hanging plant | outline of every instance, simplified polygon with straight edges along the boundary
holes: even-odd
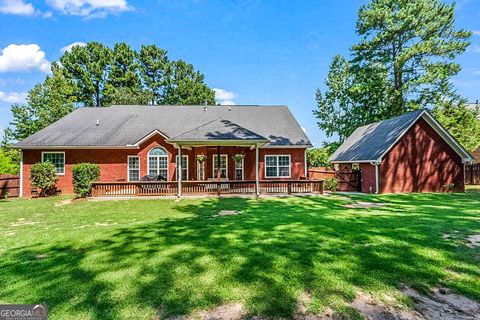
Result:
[[[242,162],[245,157],[245,154],[235,154],[233,157],[235,161],[235,162],[239,163]]]
[[[197,155],[197,160],[200,164],[201,163],[205,162],[206,158],[206,156],[202,154],[201,155]]]

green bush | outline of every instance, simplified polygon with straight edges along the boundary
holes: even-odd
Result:
[[[34,188],[38,188],[41,190],[39,196],[45,196],[47,192],[54,187],[57,180],[57,176],[55,171],[55,167],[52,163],[47,161],[48,162],[41,162],[33,164],[31,168],[30,176],[31,186]]]
[[[73,180],[74,192],[81,197],[86,197],[90,195],[92,187],[92,182],[97,181],[100,176],[100,169],[97,164],[87,163],[81,163],[76,165],[72,168]]]
[[[334,192],[337,190],[338,186],[338,182],[336,178],[326,178],[324,182],[324,189],[327,190]]]

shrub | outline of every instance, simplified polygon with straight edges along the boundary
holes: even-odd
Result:
[[[48,162],[41,162],[33,164],[31,168],[30,176],[31,186],[34,188],[38,188],[41,190],[39,196],[45,196],[47,191],[48,191],[54,187],[57,180],[56,172],[55,171],[55,167],[52,163],[47,161]]]
[[[338,182],[336,178],[328,178],[324,180],[324,189],[327,190],[334,192],[337,190],[338,186]]]
[[[86,197],[90,195],[92,187],[92,182],[97,181],[100,176],[100,169],[97,164],[87,163],[81,163],[76,165],[72,168],[73,180],[74,192],[81,197]]]

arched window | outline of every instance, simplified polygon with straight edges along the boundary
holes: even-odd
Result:
[[[162,178],[162,180],[167,180],[168,174],[168,158],[167,153],[165,149],[161,147],[154,147],[149,151],[148,156],[148,175],[160,175]]]

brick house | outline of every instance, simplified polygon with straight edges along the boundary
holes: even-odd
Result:
[[[21,175],[21,195],[28,196],[31,192],[29,178],[31,165],[41,161],[50,161],[55,165],[58,176],[57,189],[66,194],[73,193],[71,167],[77,163],[86,162],[99,164],[101,174],[100,182],[124,182],[137,181],[147,176],[166,181],[208,181],[214,179],[225,181],[244,180],[298,180],[306,176],[306,149],[312,146],[305,133],[286,106],[112,106],[103,108],[80,108],[15,145],[22,152]]]
[[[454,192],[464,192],[464,164],[472,162],[473,158],[442,126],[428,110],[418,110],[390,119],[360,127],[353,132],[330,158],[335,167],[341,171],[357,169],[361,175],[359,189],[365,193],[431,192],[441,192],[453,184]]]

